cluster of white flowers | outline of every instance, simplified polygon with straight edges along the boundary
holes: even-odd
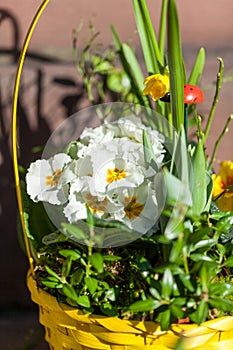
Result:
[[[102,125],[96,128],[87,128],[81,133],[80,140],[76,143],[77,153],[74,159],[65,153],[59,153],[47,160],[43,159],[32,163],[26,176],[27,192],[33,201],[43,201],[55,205],[64,205],[63,212],[69,222],[74,223],[87,218],[87,205],[95,217],[106,220],[117,220],[122,222],[132,229],[143,234],[147,232],[154,226],[159,214],[156,191],[155,178],[158,171],[161,167],[164,155],[164,137],[157,131],[145,126],[140,119],[133,116],[120,118],[117,122],[111,123],[106,120]],[[146,164],[143,142],[143,130],[145,130],[150,140],[156,162],[156,169]]]

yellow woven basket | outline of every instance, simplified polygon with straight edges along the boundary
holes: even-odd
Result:
[[[39,305],[40,315],[40,323],[44,326],[46,331],[45,338],[49,344],[51,350],[139,350],[164,350],[175,349],[177,343],[180,338],[183,340],[182,349],[204,350],[233,350],[233,317],[224,317],[214,320],[205,322],[199,326],[192,324],[173,324],[170,330],[166,331],[161,331],[160,325],[154,322],[147,322],[123,320],[116,318],[101,316],[84,314],[80,310],[58,302],[54,297],[37,287],[36,283],[31,273],[29,273],[27,280],[32,300]]]
[[[233,317],[224,317],[214,320],[205,322],[199,326],[192,324],[173,324],[170,330],[166,331],[162,331],[159,324],[152,322],[144,322],[123,320],[116,318],[101,316],[84,314],[80,310],[58,302],[55,298],[38,287],[34,278],[34,270],[33,259],[25,227],[21,193],[20,187],[17,151],[17,105],[20,81],[24,61],[28,46],[35,27],[40,17],[50,0],[44,0],[34,18],[28,32],[24,43],[19,61],[15,82],[12,111],[12,146],[13,162],[17,199],[29,263],[29,272],[27,278],[28,287],[31,293],[32,300],[39,306],[40,314],[40,322],[45,328],[45,338],[49,345],[51,350],[166,350],[172,349],[215,350],[233,350]],[[179,340],[182,340],[181,347],[176,345]]]

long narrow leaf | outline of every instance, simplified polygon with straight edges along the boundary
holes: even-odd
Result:
[[[151,41],[152,48],[154,52],[154,54],[160,67],[160,69],[163,65],[162,58],[162,54],[159,48],[158,43],[156,38],[155,33],[151,20],[146,2],[145,0],[140,0],[140,1],[142,8],[143,13],[145,20],[146,26],[148,31],[148,35]]]
[[[166,20],[167,8],[168,0],[164,0],[162,3],[161,15],[160,20],[159,38],[158,46],[159,44],[159,51],[160,49],[162,63],[164,64],[164,47],[165,43],[166,27]]]
[[[207,194],[206,190],[207,186],[206,181],[206,175],[205,156],[202,139],[200,137],[199,139],[192,160],[192,180],[191,178],[192,186],[192,213],[199,216],[204,209],[207,201]]]
[[[146,66],[148,73],[149,74],[153,74],[156,72],[160,72],[155,53],[152,47],[152,44],[150,36],[148,29],[148,23],[147,23],[143,12],[142,5],[141,1],[137,0],[133,0],[133,5],[135,18],[138,31],[140,39],[144,57]]]
[[[135,55],[134,52],[131,47],[124,43],[122,46],[123,52],[128,64],[130,64],[131,74],[133,75],[135,83],[140,91],[141,91],[141,93],[144,88],[145,87],[143,83],[145,78],[142,72],[141,68]]]
[[[180,39],[179,26],[176,7],[174,0],[169,0],[168,5],[168,13],[167,17],[168,25],[168,60],[170,79],[171,104],[173,123],[177,131],[179,131],[183,123],[184,125],[184,84],[185,80],[184,65],[182,56]]]
[[[189,85],[190,84],[197,85],[199,81],[203,71],[205,63],[205,49],[203,48],[201,48],[197,56],[188,80]]]
[[[142,73],[140,73],[139,72],[139,67],[135,62],[136,59],[134,55],[130,50],[128,45],[124,44],[122,44],[116,30],[113,26],[111,27],[115,45],[117,50],[118,51],[122,66],[123,66],[124,70],[128,77],[131,85],[132,92],[134,93],[141,105],[150,106],[150,102],[148,97],[142,95],[142,83],[144,79],[142,79]],[[130,58],[131,60],[133,56],[134,65],[133,68],[137,70],[133,73],[131,66]],[[136,75],[139,73],[139,77]],[[138,84],[139,80],[141,82]]]

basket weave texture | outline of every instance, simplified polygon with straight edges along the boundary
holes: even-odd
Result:
[[[182,349],[205,350],[233,350],[233,317],[228,316],[205,322],[199,326],[192,324],[173,324],[169,331],[161,331],[159,324],[152,322],[147,322],[123,320],[116,318],[101,316],[84,314],[80,310],[58,302],[54,297],[37,287],[36,282],[29,272],[27,279],[28,287],[31,293],[31,297],[34,302],[39,305],[40,317],[40,322],[45,328],[45,338],[49,345],[51,350],[153,350],[164,350],[175,349],[178,341],[181,337],[184,341]]]

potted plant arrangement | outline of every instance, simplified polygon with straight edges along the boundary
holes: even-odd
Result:
[[[214,164],[217,147],[228,129],[232,116],[227,121],[216,143],[212,157],[206,155],[205,146],[221,86],[223,70],[223,60],[219,58],[219,68],[216,84],[216,91],[205,128],[195,106],[204,100],[204,94],[198,86],[205,61],[205,52],[202,48],[197,56],[190,76],[186,77],[182,55],[178,20],[175,0],[163,0],[162,5],[159,38],[156,38],[145,0],[133,0],[133,8],[148,73],[145,77],[131,47],[120,42],[116,29],[112,28],[115,45],[123,67],[123,75],[128,80],[127,93],[120,94],[117,102],[94,106],[73,116],[52,135],[45,148],[43,158],[30,164],[24,179],[19,179],[16,144],[17,95],[24,56],[35,25],[49,0],[43,2],[33,22],[23,48],[16,80],[13,108],[13,156],[17,196],[26,251],[29,259],[28,285],[33,301],[40,306],[40,321],[45,327],[47,340],[51,349],[126,349],[130,350],[155,349],[231,349],[233,345],[233,228],[233,161],[223,161],[219,173],[214,173]],[[78,130],[80,118],[86,114],[98,122],[96,127]],[[195,128],[195,140],[189,141],[190,124]]]

